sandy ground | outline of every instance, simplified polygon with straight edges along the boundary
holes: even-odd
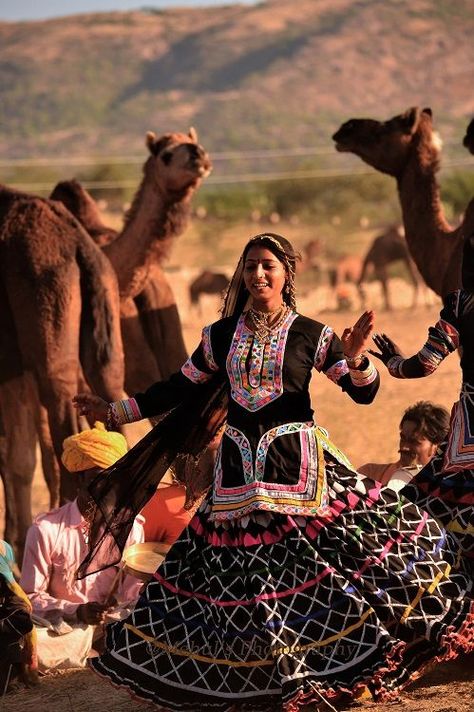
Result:
[[[369,406],[357,406],[331,382],[319,374],[315,374],[311,385],[313,404],[317,422],[328,429],[332,440],[345,451],[356,467],[368,461],[383,462],[397,459],[398,435],[398,423],[405,408],[419,399],[431,400],[450,408],[456,399],[460,381],[458,354],[452,354],[430,378],[411,381],[402,381],[391,378],[381,365],[381,387],[375,402]],[[32,712],[40,709],[46,712],[91,712],[99,708],[103,712],[124,712],[142,706],[132,701],[125,692],[114,690],[87,671],[78,671],[43,679],[39,689],[17,692],[0,702],[0,710],[7,712]],[[409,710],[413,712],[466,712],[474,708],[473,657],[471,654],[437,667],[404,693],[398,705],[375,705],[369,702],[364,705],[373,712],[387,712],[392,709]],[[406,355],[410,355],[419,349],[424,342],[428,326],[437,320],[438,306],[407,308],[405,298],[397,293],[400,308],[390,313],[381,311],[377,313],[376,329],[388,333],[402,348]],[[317,310],[319,305],[325,302],[314,294],[302,297],[300,311],[331,325],[338,334],[358,317],[356,313]],[[216,319],[217,302],[210,297],[204,304],[202,315],[184,313],[183,321],[186,341],[190,351],[198,343],[201,325]],[[34,484],[34,512],[42,511],[47,505],[43,481],[39,470]]]

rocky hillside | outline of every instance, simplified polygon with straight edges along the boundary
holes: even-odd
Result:
[[[91,152],[102,155],[142,153],[144,131],[186,128],[195,124],[205,145],[214,151],[330,145],[330,135],[342,121],[356,114],[386,119],[412,105],[431,105],[445,140],[457,142],[474,110],[474,14],[470,0],[267,0],[254,6],[231,5],[215,8],[82,15],[38,22],[0,23],[0,150],[3,158]]]

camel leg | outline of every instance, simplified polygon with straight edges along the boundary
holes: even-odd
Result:
[[[60,500],[60,469],[55,454],[49,427],[48,415],[45,409],[40,404],[37,396],[38,407],[35,412],[36,420],[36,426],[39,440],[43,475],[49,492],[49,503],[50,509],[58,507]]]
[[[132,298],[122,299],[121,306],[121,326],[125,357],[125,391],[131,395],[143,391],[156,381],[163,380],[155,355],[144,337],[142,325],[136,304]]]
[[[2,416],[6,443],[4,465],[2,469],[6,504],[6,521],[5,538],[12,544],[21,562],[26,533],[32,521],[31,506],[31,492],[36,463],[36,430],[33,410],[30,397],[27,377],[19,376],[0,385],[0,397],[2,405]]]
[[[106,300],[110,319],[108,338],[108,358],[102,362],[98,357],[94,342],[94,335],[89,325],[84,326],[81,320],[81,334],[80,361],[83,377],[92,391],[108,401],[120,400],[124,394],[124,355],[120,322],[120,304],[116,284],[116,278],[111,267],[108,263],[103,265],[100,276],[100,280],[107,296]],[[135,357],[139,359],[139,350]]]
[[[384,304],[384,308],[387,312],[392,310],[388,286],[388,275],[386,269],[382,268],[378,268],[376,272],[376,278],[380,281]]]
[[[182,333],[182,329],[176,301],[173,292],[166,276],[159,265],[153,265],[149,272],[149,278],[147,286],[135,299],[143,329],[146,339],[156,359],[161,378],[166,379],[180,368],[187,358],[187,353]]]

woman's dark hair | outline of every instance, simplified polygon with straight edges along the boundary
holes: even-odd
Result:
[[[417,427],[417,434],[428,439],[431,443],[439,444],[445,440],[448,434],[450,417],[449,412],[443,406],[435,404],[429,401],[420,401],[406,409],[400,422],[400,426],[406,421],[414,422]]]

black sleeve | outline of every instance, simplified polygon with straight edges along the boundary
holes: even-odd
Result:
[[[318,345],[318,350],[315,356],[315,364],[320,364],[319,370],[325,374],[328,378],[338,385],[356,402],[362,404],[368,404],[373,401],[380,385],[380,376],[373,363],[365,356],[361,364],[357,369],[349,368],[343,353],[343,348],[341,340],[329,327],[326,327]]]
[[[172,375],[168,380],[156,383],[151,386],[143,393],[134,394],[134,398],[139,408],[142,417],[150,417],[160,415],[180,404],[187,401],[191,407],[193,399],[199,392],[203,384],[209,383],[220,371],[213,357],[211,344],[210,327],[206,327],[203,331],[201,342],[191,356],[183,365],[180,371]]]

